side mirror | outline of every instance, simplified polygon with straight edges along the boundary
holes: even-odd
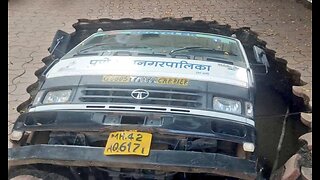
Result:
[[[259,75],[265,75],[269,73],[268,69],[270,66],[264,50],[256,46],[253,46],[253,51],[256,62],[257,63],[253,64],[250,65],[253,70],[254,74]]]
[[[58,30],[55,35],[51,45],[48,50],[53,57],[59,59],[67,53],[67,48],[70,41],[70,34],[67,33],[63,31],[59,30]]]

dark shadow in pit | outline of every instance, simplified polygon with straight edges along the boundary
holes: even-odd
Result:
[[[256,101],[256,113],[257,143],[257,154],[264,167],[267,178],[270,176],[271,170],[276,157],[277,149],[282,130],[283,123],[285,116],[288,104],[290,108],[290,113],[294,113],[299,111],[302,107],[298,107],[293,104],[297,103],[290,103],[287,98],[292,96],[292,90],[288,92],[285,97],[278,92],[272,87],[268,85],[259,84],[257,88]],[[281,167],[288,159],[298,151],[301,145],[298,141],[299,137],[307,132],[308,128],[301,122],[299,114],[288,115],[286,126],[286,129],[279,157],[278,164],[277,168]],[[303,99],[295,98],[297,102]]]

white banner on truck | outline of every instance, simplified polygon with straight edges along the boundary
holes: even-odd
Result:
[[[248,75],[246,69],[238,66],[215,62],[172,58],[154,57],[145,57],[141,56],[137,57],[127,56],[87,56],[85,57],[76,57],[59,61],[56,65],[52,67],[47,74],[47,78],[81,75],[119,75],[142,76],[165,77],[182,78],[186,78],[191,80],[195,80],[215,82],[229,84],[244,87],[248,87]]]

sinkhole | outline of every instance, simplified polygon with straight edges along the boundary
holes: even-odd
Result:
[[[270,68],[268,74],[262,76],[258,75],[255,77],[257,81],[256,98],[256,117],[257,139],[257,145],[256,149],[258,154],[259,160],[264,169],[264,176],[269,177],[277,156],[277,149],[281,134],[284,133],[284,137],[278,159],[277,168],[281,166],[293,155],[297,152],[302,145],[298,140],[301,135],[306,133],[310,130],[300,120],[300,112],[310,112],[311,110],[305,104],[302,98],[294,95],[292,91],[292,86],[299,86],[304,85],[300,80],[299,74],[288,71],[286,60],[276,57],[276,52],[265,47],[268,42],[258,39],[258,34],[245,27],[236,29],[232,29],[230,25],[222,25],[215,21],[209,21],[193,20],[189,17],[184,18],[169,18],[155,19],[151,18],[135,19],[121,19],[117,20],[107,19],[101,19],[93,20],[81,19],[73,25],[76,31],[71,34],[72,37],[69,49],[73,47],[100,28],[104,30],[135,29],[159,29],[176,30],[193,31],[218,34],[230,36],[234,34],[242,43],[249,57],[252,56],[252,47],[255,45],[264,49],[270,64]],[[27,91],[31,94],[31,98],[17,108],[19,112],[23,112],[34,97],[38,87],[38,81],[28,87]],[[34,73],[39,77],[44,70],[53,60],[50,56],[43,59],[45,66]],[[285,131],[282,132],[284,119],[285,120],[287,109],[289,109],[289,113],[287,117]]]

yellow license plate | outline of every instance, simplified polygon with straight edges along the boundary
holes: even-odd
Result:
[[[132,155],[147,156],[149,155],[152,137],[151,133],[132,131],[117,131],[119,132],[114,132],[110,133],[109,138],[108,138],[104,152],[104,155]]]

